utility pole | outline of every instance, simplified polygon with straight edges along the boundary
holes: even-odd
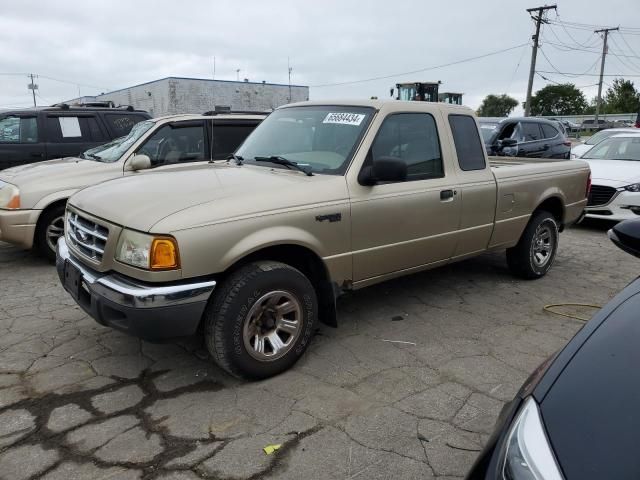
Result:
[[[603,79],[604,70],[605,64],[605,59],[607,52],[608,35],[610,31],[614,31],[619,30],[619,26],[615,28],[608,28],[597,30],[595,30],[595,33],[603,33],[603,47],[599,80],[595,114],[594,123],[595,128],[598,128],[598,121],[599,113],[601,102],[601,98]]]
[[[34,83],[34,74],[29,74],[30,80],[31,78],[31,83],[28,85],[28,89],[32,91],[34,107],[36,107],[36,101],[35,90],[38,89],[38,85]]]
[[[530,107],[535,69],[537,56],[537,52],[539,44],[539,37],[541,25],[548,22],[542,17],[545,11],[552,9],[556,10],[557,5],[552,5],[548,6],[530,8],[526,10],[536,22],[536,31],[532,38],[534,42],[532,49],[532,53],[530,69],[528,83],[524,116],[526,117],[530,115]]]
[[[292,99],[292,95],[291,78],[292,68],[290,65],[290,59],[288,56],[288,81],[289,95],[289,99],[288,103],[291,103]]]

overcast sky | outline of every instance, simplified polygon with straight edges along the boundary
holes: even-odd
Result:
[[[476,109],[487,93],[507,93],[522,101],[525,96],[531,52],[529,45],[477,60],[443,68],[351,85],[320,86],[424,69],[530,43],[535,26],[525,10],[545,3],[519,0],[378,1],[291,0],[195,1],[88,0],[59,2],[23,0],[3,3],[0,25],[0,108],[32,106],[26,73],[38,74],[38,104],[45,105],[83,95],[91,95],[169,76],[211,78],[216,56],[216,78],[234,80],[240,68],[240,78],[287,84],[287,56],[293,69],[292,83],[310,86],[310,99],[388,97],[390,87],[401,81],[443,81],[441,91],[465,92],[464,103]],[[607,56],[606,74],[624,74],[640,86],[640,0],[557,0],[559,21],[637,28],[622,35],[613,32],[611,50],[620,56]],[[542,27],[543,51],[558,71],[597,74],[599,66],[597,50],[601,49],[601,40],[592,32],[549,24]],[[556,82],[572,81],[579,86],[597,83],[597,76],[587,75],[573,79],[555,73],[543,75]],[[537,70],[554,71],[546,59],[539,54]],[[566,46],[579,42],[587,51],[566,51]],[[548,82],[536,75],[534,91]],[[595,95],[596,86],[583,88],[589,99]],[[548,18],[557,20],[552,11]]]

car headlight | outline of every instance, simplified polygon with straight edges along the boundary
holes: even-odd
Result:
[[[18,187],[8,183],[0,181],[0,208],[7,209],[20,209],[20,196]]]
[[[532,397],[528,397],[517,416],[510,429],[506,443],[506,449],[502,471],[502,479],[507,480],[563,480],[562,474],[549,444],[536,402]]]
[[[625,190],[631,192],[640,192],[640,183],[636,183],[634,184],[628,185],[624,187]]]
[[[121,233],[117,243],[115,257],[120,262],[137,267],[152,270],[167,270],[176,269],[180,266],[177,242],[174,238],[166,236],[155,236],[124,229]]]

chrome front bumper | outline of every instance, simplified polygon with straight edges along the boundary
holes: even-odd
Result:
[[[150,340],[190,335],[196,331],[208,300],[216,286],[216,280],[209,280],[194,282],[178,282],[160,285],[143,282],[115,273],[102,273],[94,271],[83,264],[71,254],[64,238],[60,238],[57,247],[56,267],[61,283],[77,303],[99,323]]]

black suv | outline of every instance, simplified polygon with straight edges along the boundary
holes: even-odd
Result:
[[[488,155],[529,157],[538,158],[561,158],[566,159],[570,158],[571,143],[566,135],[556,123],[545,119],[532,117],[499,119],[479,118],[481,130]]]
[[[116,108],[85,106],[74,107],[63,104],[50,107],[37,107],[29,109],[4,111],[0,112],[0,170],[10,167],[44,160],[72,156],[78,156],[81,152],[127,134],[136,123],[152,117],[146,112],[135,110],[131,107]]]

